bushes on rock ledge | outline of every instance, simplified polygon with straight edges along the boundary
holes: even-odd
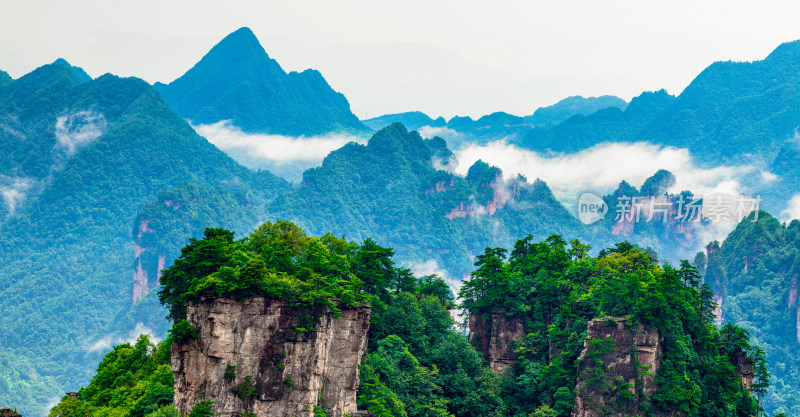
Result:
[[[391,278],[382,274],[386,262],[391,262],[392,250],[381,247],[369,240],[360,245],[328,234],[318,238],[308,236],[293,223],[279,221],[275,223],[265,223],[245,239],[235,240],[232,232],[222,229],[206,229],[204,239],[192,239],[172,266],[165,270],[161,280],[160,301],[168,307],[172,318],[179,319],[185,315],[185,303],[198,301],[204,296],[244,299],[255,296],[261,296],[288,301],[292,306],[325,307],[337,312],[340,306],[355,307],[367,301],[370,294],[385,286],[384,280]],[[360,262],[356,268],[352,262],[356,257]]]

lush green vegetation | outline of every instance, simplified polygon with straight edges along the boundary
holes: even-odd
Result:
[[[710,245],[707,261],[704,254],[699,255],[700,264],[704,267],[705,280],[722,302],[721,317],[724,321],[736,323],[749,331],[753,340],[764,349],[769,371],[772,375],[772,386],[763,399],[763,403],[767,409],[792,415],[800,415],[800,358],[797,354],[798,336],[798,312],[800,308],[797,292],[797,280],[800,273],[800,222],[795,220],[788,224],[782,224],[767,213],[760,212],[755,223],[753,215],[743,220],[721,245],[716,242]]]
[[[199,301],[201,297],[225,297],[243,299],[258,295],[289,301],[292,306],[322,307],[336,310],[340,307],[354,307],[366,301],[368,292],[376,291],[379,287],[371,268],[390,252],[382,252],[370,239],[362,245],[353,244],[329,234],[320,238],[310,237],[295,225],[287,222],[268,222],[258,228],[246,239],[235,241],[233,232],[222,229],[206,229],[204,239],[191,239],[174,264],[165,270],[161,279],[160,300],[169,309],[171,318],[184,317],[186,304]],[[364,265],[351,266],[351,259],[363,261]]]
[[[763,208],[773,212],[783,211],[785,202],[798,192],[797,185],[800,174],[796,157],[797,145],[795,140],[797,121],[800,116],[800,91],[798,73],[800,65],[800,42],[795,41],[780,45],[764,60],[752,62],[716,62],[702,71],[678,97],[672,97],[665,92],[645,93],[633,99],[624,112],[612,107],[584,116],[575,116],[551,128],[538,128],[528,132],[521,132],[513,141],[521,146],[538,151],[576,152],[602,143],[643,141],[661,145],[686,148],[702,163],[715,166],[721,162],[751,165],[780,174],[776,180],[764,183],[758,178],[748,179],[752,188],[764,198]]]
[[[411,265],[433,259],[445,270],[457,277],[467,275],[471,268],[470,256],[481,251],[486,245],[511,245],[515,237],[531,233],[542,235],[561,233],[573,235],[590,234],[554,197],[546,184],[538,180],[531,184],[521,178],[505,181],[498,177],[502,171],[479,161],[466,178],[435,168],[448,160],[450,153],[442,139],[423,140],[417,132],[408,132],[401,124],[394,124],[376,133],[367,145],[349,144],[327,156],[321,167],[306,171],[301,187],[276,199],[270,206],[270,212],[277,217],[293,221],[313,234],[321,235],[329,231],[356,239],[364,239],[371,236],[393,246],[402,262]],[[488,215],[486,206],[499,192],[508,192],[514,198],[492,215]],[[455,211],[464,217],[445,217]]]
[[[167,327],[154,292],[131,307],[131,278],[135,244],[147,249],[139,257],[154,286],[161,256],[170,264],[187,238],[201,238],[207,225],[247,233],[264,220],[289,219],[317,236],[329,231],[361,241],[370,236],[396,249],[398,262],[414,267],[431,260],[457,280],[471,272],[471,259],[486,247],[509,247],[517,236],[560,234],[578,237],[600,248],[614,241],[602,223],[585,229],[556,201],[544,182],[527,183],[522,178],[491,182],[500,171],[479,162],[465,179],[444,170],[451,154],[441,139],[425,140],[395,124],[376,134],[367,146],[349,145],[331,154],[320,167],[307,172],[302,185],[294,188],[270,174],[247,171],[194,133],[145,82],[106,75],[90,81],[78,69],[60,61],[15,80],[0,72],[0,186],[20,191],[24,198],[0,207],[0,296],[5,302],[0,324],[8,336],[0,349],[0,402],[18,407],[25,415],[41,416],[49,400],[91,379],[91,367],[109,347],[105,342],[122,340],[139,324],[163,335]],[[611,108],[586,116],[577,115],[551,128],[536,129],[520,144],[539,150],[573,151],[609,141],[652,140],[659,144],[685,146],[704,161],[758,159],[781,177],[770,185],[764,203],[778,209],[798,188],[800,152],[792,140],[800,112],[797,76],[798,43],[782,45],[765,61],[750,63],[721,63],[710,66],[677,99],[663,92],[642,94],[622,110]],[[747,328],[766,353],[776,383],[763,400],[767,408],[798,414],[798,364],[793,358],[791,283],[793,234],[791,226],[756,234],[758,245],[738,237],[709,259],[706,276],[728,277],[724,280],[706,279],[724,300],[724,318]],[[342,99],[315,73],[281,75],[248,31],[240,31],[206,58],[246,58],[254,65],[239,65],[246,77],[261,79],[293,79],[277,86],[320,99],[313,106],[344,109]],[[240,84],[226,84],[227,92],[207,87],[221,85],[218,65],[205,59],[186,80],[185,90],[178,82],[161,88],[188,91],[192,85],[221,99],[208,113],[209,120],[243,120],[251,114],[241,109],[264,105]],[[502,112],[476,120],[459,116],[448,123],[451,128],[504,134],[527,129],[525,120]],[[666,256],[676,237],[656,223],[635,230],[633,240]],[[59,118],[65,118],[67,135],[96,129],[101,135],[69,152],[55,134]],[[487,204],[495,195],[493,185],[515,197],[490,216]],[[642,188],[619,187],[628,194],[647,195],[661,186],[657,178]],[[739,259],[749,246],[754,256],[746,273]],[[222,115],[225,99],[243,106]],[[182,113],[199,122],[204,109]],[[137,240],[140,226],[145,222],[150,231]]]
[[[277,62],[269,57],[249,28],[241,28],[222,40],[188,72],[168,85],[157,83],[155,87],[178,114],[196,124],[206,124],[229,120],[237,127],[245,131],[299,136],[323,134],[338,130],[353,131],[364,131],[368,129],[352,114],[347,98],[332,89],[319,72],[314,70],[286,73]]]
[[[172,337],[155,344],[145,335],[141,335],[133,344],[125,343],[117,345],[102,359],[90,384],[78,391],[76,397],[67,395],[50,412],[50,417],[94,416],[145,417],[179,417],[177,411],[172,405],[173,397],[173,376],[170,366],[170,351]]]
[[[601,251],[597,257],[588,256],[589,247],[576,240],[567,243],[559,236],[551,236],[543,242],[535,242],[530,238],[519,240],[508,257],[505,248],[487,248],[477,259],[477,269],[460,290],[464,308],[473,315],[500,311],[510,318],[524,321],[527,335],[517,349],[519,359],[503,382],[504,400],[511,414],[520,416],[554,409],[554,415],[569,416],[575,394],[578,355],[582,352],[588,320],[605,316],[626,317],[632,322],[655,327],[664,341],[664,349],[656,379],[658,390],[640,406],[642,415],[660,411],[675,415],[729,416],[754,415],[758,408],[755,400],[745,393],[735,372],[736,355],[746,354],[757,363],[756,394],[764,395],[768,378],[759,349],[749,344],[746,331],[729,324],[719,330],[713,326],[713,298],[709,287],[699,285],[700,276],[695,267],[684,261],[679,268],[660,266],[650,254],[626,243]]]
[[[464,335],[456,331],[449,309],[454,307],[454,297],[447,284],[436,276],[415,277],[407,269],[395,267],[392,250],[378,245],[369,238],[359,245],[327,234],[319,238],[309,236],[288,221],[264,224],[245,239],[235,240],[232,232],[222,229],[208,229],[202,239],[192,239],[172,266],[165,271],[160,296],[175,320],[170,337],[154,348],[144,336],[133,347],[129,344],[119,345],[104,358],[91,384],[80,391],[77,398],[66,396],[52,412],[51,416],[134,415],[172,416],[175,410],[162,400],[164,376],[160,370],[168,369],[168,348],[172,341],[196,336],[187,321],[181,319],[184,303],[197,301],[199,296],[220,296],[243,298],[259,295],[285,300],[297,305],[336,309],[367,302],[372,305],[369,353],[362,366],[362,386],[359,402],[366,408],[385,416],[457,415],[462,416],[501,415],[502,401],[498,395],[498,379],[488,369],[481,355],[470,346]],[[207,416],[211,409],[204,403],[192,413]],[[234,375],[235,368],[225,371]],[[248,395],[245,387],[240,395]]]
[[[686,261],[677,268],[659,265],[651,255],[626,242],[589,257],[589,246],[575,240],[568,243],[556,234],[539,243],[527,238],[517,241],[509,257],[505,248],[487,248],[477,258],[475,270],[460,292],[465,312],[478,315],[498,311],[525,323],[526,338],[517,342],[518,362],[502,377],[491,372],[484,357],[457,328],[449,310],[454,307],[454,296],[446,284],[435,275],[419,278],[394,264],[393,251],[368,239],[359,244],[329,235],[310,237],[292,223],[278,222],[264,224],[246,238],[235,241],[233,232],[222,229],[206,229],[203,239],[192,239],[162,278],[161,298],[175,321],[170,337],[154,347],[144,335],[134,344],[119,345],[103,359],[92,382],[73,398],[67,395],[51,413],[53,417],[90,416],[174,416],[168,348],[172,341],[195,337],[194,329],[182,317],[186,303],[197,302],[201,296],[244,298],[260,295],[299,305],[335,309],[367,303],[372,306],[368,351],[361,366],[358,405],[380,417],[569,416],[576,395],[577,359],[584,347],[587,322],[595,317],[616,316],[657,328],[665,346],[656,378],[658,390],[642,404],[641,415],[663,412],[689,416],[754,416],[760,407],[739,382],[734,363],[747,355],[756,364],[755,392],[758,399],[767,391],[768,379],[761,350],[750,344],[747,331],[728,323],[719,330],[712,324],[714,304],[710,287],[699,284],[700,274]],[[211,403],[200,403],[191,415],[210,416]],[[253,395],[250,381],[239,387],[241,396]],[[225,378],[235,375],[235,367],[228,367]]]
[[[181,230],[173,235],[182,241],[201,232],[208,224],[223,226],[239,231],[251,230],[257,222],[251,217],[245,226],[215,212],[236,213],[263,208],[265,201],[289,185],[268,173],[254,173],[245,169],[198,135],[143,81],[106,75],[82,84],[71,67],[58,63],[44,66],[0,88],[0,159],[0,181],[23,178],[31,187],[20,191],[26,196],[11,213],[4,211],[0,223],[0,297],[3,301],[0,325],[6,335],[0,348],[0,403],[16,406],[25,416],[43,416],[47,403],[91,379],[93,366],[109,348],[108,341],[125,340],[137,324],[163,335],[168,327],[154,295],[131,311],[135,221],[141,209],[158,198],[161,192],[190,182],[209,192],[197,192],[186,200],[199,199],[179,210],[160,205],[175,214],[191,209],[198,210],[181,221],[163,224]],[[196,219],[204,224],[200,229],[189,221]],[[58,119],[64,117],[64,126],[57,129]],[[228,197],[211,198],[215,192]]]

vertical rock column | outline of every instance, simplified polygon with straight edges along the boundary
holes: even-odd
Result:
[[[639,405],[653,395],[656,389],[655,376],[660,363],[662,346],[658,330],[638,323],[635,327],[626,323],[626,317],[604,317],[590,320],[587,327],[587,338],[584,343],[584,349],[579,357],[575,404],[571,417],[627,416],[640,414]]]
[[[503,374],[509,366],[513,365],[516,361],[515,342],[525,337],[524,325],[521,320],[507,318],[503,311],[495,311],[489,314],[479,315],[469,315],[469,340],[477,349],[483,353],[485,358],[489,361],[492,371],[499,374]]]
[[[209,298],[187,307],[187,320],[197,328],[200,338],[172,345],[172,367],[175,383],[175,405],[182,415],[188,414],[197,402],[210,400],[216,417],[238,417],[243,414],[272,417],[313,416],[315,406],[321,406],[329,417],[339,417],[356,412],[356,396],[359,380],[359,366],[366,349],[370,312],[369,307],[343,309],[339,318],[327,311],[291,308],[284,302],[257,297],[243,301],[221,298]]]

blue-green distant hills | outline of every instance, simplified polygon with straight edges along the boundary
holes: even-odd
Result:
[[[420,112],[387,115],[361,122],[353,115],[344,96],[334,91],[316,70],[287,74],[266,53],[252,33],[244,27],[225,38],[185,75],[166,86],[107,74],[93,79],[81,69],[59,59],[15,80],[0,70],[0,327],[5,334],[0,349],[0,405],[10,405],[31,416],[43,416],[47,404],[88,381],[101,354],[137,327],[164,335],[164,313],[152,296],[162,269],[173,261],[189,238],[201,236],[205,227],[225,227],[242,236],[264,221],[281,219],[295,221],[311,234],[330,232],[355,240],[372,237],[381,245],[393,247],[402,265],[436,267],[458,280],[470,272],[475,256],[487,246],[507,247],[530,233],[538,240],[557,232],[569,239],[579,237],[599,248],[627,239],[671,258],[703,245],[701,231],[675,223],[625,224],[610,219],[584,227],[555,197],[543,180],[506,175],[498,168],[477,160],[464,176],[454,173],[453,149],[459,142],[414,132],[426,126],[463,135],[460,140],[482,142],[503,138],[521,148],[542,152],[571,153],[607,143],[641,141],[688,148],[704,168],[737,162],[762,166],[778,176],[764,191],[778,205],[800,191],[800,143],[796,138],[800,117],[800,42],[784,44],[763,61],[748,63],[715,63],[705,70],[677,97],[662,91],[644,92],[627,103],[615,97],[569,98],[524,118],[499,111],[482,117],[432,118]],[[243,131],[296,136],[376,130],[367,144],[351,143],[335,151],[293,185],[266,171],[248,170],[198,135],[187,121],[198,125],[228,120]],[[759,228],[781,229],[775,219],[753,225],[752,257],[772,253],[762,247],[781,246],[763,265],[790,299],[793,266],[796,224],[779,233],[762,234]],[[722,250],[726,271],[724,286],[731,303],[722,307],[728,319],[758,321],[736,309],[743,303],[753,305],[748,288],[736,285],[735,279],[751,280],[761,269],[739,275],[736,245],[749,240],[733,238]],[[654,176],[638,189],[624,181],[604,199],[661,195],[685,173],[662,171],[654,165]],[[790,334],[783,332],[769,355],[791,351]],[[769,401],[796,410],[797,399],[788,396]],[[794,368],[779,373],[781,381],[796,380],[800,373]],[[795,389],[787,382],[774,391],[780,393]],[[780,305],[795,306],[784,296]],[[786,261],[770,264],[780,254]],[[794,323],[785,316],[780,323]]]
[[[447,121],[441,117],[434,119],[424,113],[417,111],[385,115],[362,121],[366,125],[375,131],[394,123],[401,123],[411,130],[416,130],[426,126],[435,128],[442,127],[479,139],[497,139],[510,135],[519,135],[527,132],[536,127],[551,127],[557,125],[574,116],[586,116],[605,109],[612,109],[624,110],[628,103],[616,96],[605,95],[598,97],[590,97],[574,96],[564,99],[553,105],[539,108],[531,115],[522,117],[503,112],[496,112],[481,117],[476,120],[466,116],[456,116]]]
[[[363,131],[367,129],[350,110],[350,106],[344,95],[333,90],[320,73],[315,70],[286,73],[276,61],[270,58],[250,29],[245,27],[233,32],[216,45],[193,67],[182,76],[168,84],[156,83],[155,87],[169,104],[179,115],[195,124],[206,124],[229,120],[237,127],[246,132],[278,134],[295,136],[323,134],[334,131]]]

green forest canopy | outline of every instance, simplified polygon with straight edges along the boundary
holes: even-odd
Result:
[[[207,229],[203,239],[192,239],[172,266],[164,272],[160,297],[176,324],[167,339],[155,345],[143,336],[134,344],[117,345],[101,362],[96,377],[74,397],[65,396],[50,416],[175,416],[168,351],[173,339],[181,336],[185,305],[204,296],[242,298],[261,296],[285,300],[294,305],[340,309],[367,303],[372,306],[368,352],[362,364],[358,404],[378,417],[483,416],[569,416],[574,402],[577,358],[583,347],[588,320],[613,314],[657,328],[664,339],[664,354],[657,375],[658,389],[642,408],[642,416],[665,410],[674,415],[735,416],[755,415],[760,407],[741,385],[733,367],[734,355],[747,353],[756,364],[755,393],[761,396],[769,383],[760,349],[749,344],[747,332],[729,323],[719,330],[711,323],[714,305],[708,287],[698,285],[699,272],[686,261],[677,268],[659,265],[651,255],[625,242],[589,257],[589,246],[554,235],[539,243],[528,237],[517,241],[509,257],[505,248],[488,248],[477,258],[476,269],[461,289],[462,308],[473,315],[497,310],[524,320],[527,336],[518,344],[518,361],[503,377],[492,372],[482,354],[470,345],[450,314],[455,299],[446,284],[436,276],[418,278],[393,263],[393,252],[369,239],[360,244],[332,236],[310,237],[292,223],[280,222],[264,224],[247,238],[235,240],[233,233],[222,229]],[[563,354],[550,361],[547,345],[554,344]],[[208,415],[210,407],[194,413]]]

